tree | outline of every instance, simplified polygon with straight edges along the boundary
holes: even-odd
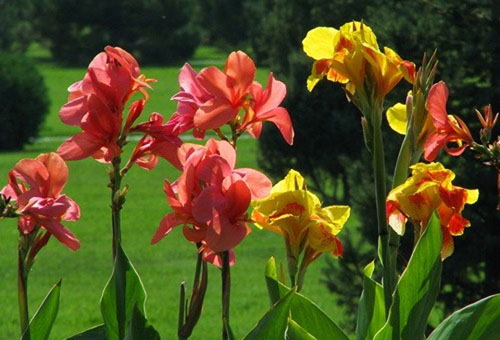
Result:
[[[160,0],[138,1],[127,0],[123,1],[115,0],[105,1],[45,0],[38,3],[38,11],[40,15],[40,30],[44,38],[49,41],[50,48],[53,56],[56,61],[67,64],[81,64],[86,63],[107,45],[121,46],[131,52],[143,63],[158,63],[165,64],[179,62],[191,56],[199,43],[199,33],[191,21],[193,6],[193,0]]]

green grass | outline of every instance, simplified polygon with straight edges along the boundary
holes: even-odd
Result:
[[[91,159],[69,163],[70,177],[65,192],[79,203],[83,215],[80,221],[66,224],[80,239],[82,246],[77,252],[72,252],[52,239],[39,255],[30,275],[29,286],[30,310],[32,314],[50,288],[59,278],[63,279],[60,311],[50,339],[64,338],[101,322],[99,303],[101,292],[111,272],[111,228],[106,166]],[[194,246],[185,240],[180,229],[175,230],[157,245],[151,247],[150,240],[162,217],[168,210],[162,187],[164,179],[174,180],[179,175],[178,171],[162,160],[157,168],[150,172],[134,167],[123,181],[131,186],[122,215],[123,240],[124,248],[139,272],[148,293],[147,308],[149,319],[160,332],[163,339],[174,339],[176,331],[179,284],[184,280],[191,287],[196,254]],[[263,274],[265,263],[271,255],[284,261],[284,248],[281,236],[255,229],[236,249],[237,264],[232,268],[231,324],[238,339],[245,335],[269,307]],[[3,220],[0,229],[0,278],[1,286],[0,339],[15,339],[18,335],[18,321],[16,281],[18,231],[14,220]],[[46,79],[52,104],[50,113],[42,131],[42,136],[68,136],[78,131],[59,122],[57,112],[67,97],[66,87],[83,76],[85,68],[61,68],[46,62],[38,65]],[[147,76],[157,78],[146,112],[158,111],[168,116],[175,111],[175,104],[168,100],[178,90],[177,79],[178,67],[147,67],[142,70]],[[220,337],[220,274],[217,268],[210,266],[208,290],[202,317],[191,339],[216,339]],[[320,258],[308,271],[304,293],[338,321],[344,320],[342,310],[336,306],[335,298],[321,281],[325,258]],[[7,173],[19,159],[36,157],[39,153],[54,151],[60,142],[32,144],[24,152],[0,153],[0,187],[7,181]],[[243,139],[239,142],[238,167],[256,167],[257,143],[252,139]],[[266,82],[267,70],[261,70],[258,77],[261,82]],[[197,58],[209,58],[211,52],[201,51]]]

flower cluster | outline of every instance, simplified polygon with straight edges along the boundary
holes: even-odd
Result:
[[[434,211],[437,210],[443,233],[443,239],[442,258],[444,259],[453,253],[453,241],[451,236],[457,236],[463,234],[464,228],[470,226],[470,222],[461,215],[466,203],[471,205],[478,200],[478,190],[465,189],[451,184],[456,175],[450,170],[446,169],[441,163],[417,163],[411,167],[412,175],[406,182],[392,190],[387,197],[386,209],[389,225],[400,235],[404,234],[406,221],[409,220],[416,226],[418,233],[422,233]]]
[[[392,49],[385,47],[384,52],[380,51],[376,37],[371,28],[362,22],[353,21],[342,25],[339,30],[331,27],[318,27],[309,31],[303,41],[303,47],[306,54],[315,60],[312,69],[311,74],[307,80],[307,87],[310,92],[325,75],[328,80],[345,84],[346,91],[349,97],[354,96],[356,92],[363,89],[367,81],[374,88],[376,97],[383,99],[398,83],[404,77],[408,82],[413,82],[415,77],[415,65],[411,62],[404,60]]]
[[[239,136],[246,131],[252,136],[256,138],[260,136],[263,121],[270,121],[276,125],[288,144],[293,144],[294,131],[287,109],[279,106],[286,95],[286,87],[283,83],[275,79],[273,75],[269,74],[267,87],[263,88],[261,84],[255,81],[256,69],[255,65],[251,58],[241,51],[231,53],[228,57],[223,72],[214,66],[203,69],[198,75],[187,63],[182,68],[179,75],[180,92],[174,95],[172,99],[178,102],[177,112],[171,118],[172,129],[178,134],[193,129],[193,135],[198,138],[203,138],[207,130],[216,130],[227,123],[231,126],[234,138]]]
[[[62,221],[77,221],[80,217],[80,210],[77,204],[69,197],[61,193],[68,179],[68,167],[62,158],[56,153],[40,154],[36,159],[24,159],[18,162],[9,173],[9,183],[0,192],[4,196],[16,201],[17,212],[20,216],[18,220],[18,227],[21,234],[26,235],[39,232],[40,228],[47,231],[44,235],[39,235],[35,243],[35,249],[39,249],[44,246],[52,235],[71,250],[78,250],[80,243],[71,231],[61,224]]]
[[[247,224],[249,220],[246,213],[252,199],[258,199],[267,196],[272,185],[269,179],[264,175],[256,170],[244,168],[235,169],[236,153],[234,149],[228,142],[209,139],[205,146],[185,143],[179,151],[179,159],[182,165],[183,173],[173,184],[166,180],[164,186],[167,200],[173,211],[163,218],[157,231],[152,239],[152,243],[158,242],[176,226],[183,225],[183,233],[188,241],[199,244],[205,260],[220,265],[219,253],[226,251],[230,251],[241,242],[250,231]]]

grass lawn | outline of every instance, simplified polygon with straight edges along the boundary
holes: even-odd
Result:
[[[53,239],[41,253],[30,275],[29,288],[31,315],[50,288],[59,278],[63,279],[60,310],[50,339],[64,338],[101,322],[99,302],[101,292],[111,272],[111,228],[106,166],[91,159],[81,161],[69,163],[70,177],[65,192],[79,203],[83,214],[80,221],[66,224],[80,239],[82,246],[77,252],[72,252]],[[175,230],[157,245],[151,247],[150,240],[161,218],[168,210],[162,186],[165,177],[173,181],[180,173],[162,160],[157,168],[150,172],[134,167],[123,181],[131,186],[122,215],[123,245],[139,273],[148,292],[147,309],[149,318],[164,339],[174,339],[176,332],[179,283],[184,280],[191,287],[195,258],[195,247],[183,238],[180,228]],[[245,335],[269,307],[263,272],[267,259],[273,255],[284,261],[284,248],[282,238],[269,232],[256,230],[236,249],[237,264],[232,268],[231,324],[238,339]],[[14,339],[18,337],[18,321],[16,281],[17,255],[17,230],[14,220],[4,220],[0,229],[0,281],[2,289],[0,293],[0,339]],[[83,76],[85,68],[62,68],[46,63],[39,65],[48,85],[52,106],[42,131],[42,136],[69,136],[77,131],[58,121],[57,111],[67,98],[66,87]],[[210,266],[209,285],[202,317],[192,339],[216,339],[220,337],[220,276],[218,268]],[[158,111],[170,117],[176,106],[168,100],[178,89],[176,67],[145,67],[142,72],[159,80],[152,92],[147,112]],[[323,283],[321,273],[325,259],[321,257],[308,271],[304,292],[338,322],[343,320],[343,313]],[[55,141],[31,145],[24,152],[0,153],[0,187],[7,181],[7,172],[20,158],[35,157],[40,153],[54,151],[61,142]],[[257,167],[256,157],[257,145],[254,139],[242,139],[239,145],[238,167]],[[257,76],[265,84],[267,74],[266,69]],[[211,53],[200,54],[206,59]]]

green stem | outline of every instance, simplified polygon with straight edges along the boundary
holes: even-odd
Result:
[[[112,168],[110,172],[110,181],[109,186],[111,190],[112,230],[113,234],[112,243],[113,261],[115,268],[115,281],[114,279],[116,298],[116,310],[118,339],[122,339],[125,337],[126,321],[126,302],[125,298],[126,284],[125,269],[122,262],[117,257],[118,248],[121,248],[121,218],[120,214],[124,201],[124,194],[121,190],[121,182],[123,177],[120,171],[121,158],[118,156],[112,160]]]
[[[392,301],[392,293],[390,285],[391,278],[388,253],[388,230],[386,220],[385,206],[386,194],[386,171],[383,144],[383,140],[380,125],[380,120],[381,114],[377,112],[374,112],[373,119],[373,167],[375,183],[375,195],[377,216],[377,220],[379,240],[379,255],[383,268],[384,294],[387,313]]]
[[[226,340],[230,339],[229,323],[230,301],[230,281],[231,283],[230,274],[230,270],[229,251],[225,251],[221,253],[222,261],[221,275],[222,281],[222,339]]]
[[[112,242],[113,260],[115,260],[118,245],[121,244],[121,226],[120,211],[122,207],[122,202],[119,193],[121,185],[122,176],[120,173],[120,168],[121,158],[118,156],[113,159],[112,164],[112,170],[110,176],[111,199],[112,219],[112,227],[113,237]]]
[[[29,323],[28,300],[27,294],[28,272],[25,266],[24,259],[25,261],[25,256],[23,256],[23,251],[19,248],[18,255],[18,300],[20,317],[21,337],[23,340],[30,339],[29,328]],[[23,335],[26,331],[26,334],[23,338]]]

